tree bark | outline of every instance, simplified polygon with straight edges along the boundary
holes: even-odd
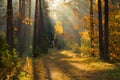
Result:
[[[12,0],[7,0],[7,26],[6,39],[8,44],[12,49],[14,46],[14,40],[13,33],[14,35],[13,22],[13,13]]]
[[[38,16],[39,10],[39,0],[36,0],[35,9],[35,13],[34,26],[33,39],[33,54],[35,58],[37,55],[37,50],[39,47],[39,43],[38,45],[39,42],[39,38],[38,40],[39,35],[38,37],[39,33],[39,21],[38,23],[39,19],[39,14]]]
[[[43,8],[42,10],[43,6],[42,4],[43,4],[42,0],[40,0],[39,4],[40,8],[39,7],[40,14],[39,12],[40,17],[39,15],[40,19],[39,20],[40,25],[39,32],[39,41],[40,39],[39,44],[42,49],[43,44],[43,40],[45,32],[44,24],[43,19]]]
[[[93,0],[90,0],[90,34],[91,46],[91,56],[94,57],[95,57],[94,48],[94,29],[93,16]]]
[[[105,47],[104,52],[105,54],[104,59],[109,60],[109,31],[108,26],[109,26],[108,22],[109,16],[109,9],[108,0],[104,0],[105,4],[104,10],[106,10],[104,12],[105,18],[104,31],[104,49]]]
[[[18,20],[18,50],[20,54],[21,58],[25,50],[25,28],[23,27],[25,27],[23,23],[21,22],[24,20],[25,16],[25,0],[19,0],[19,12],[20,16]]]
[[[104,59],[104,43],[103,38],[104,40],[103,36],[103,32],[102,19],[102,11],[101,4],[101,0],[98,0],[98,15],[99,29],[99,50],[100,58],[103,59]]]
[[[45,36],[45,28],[43,20],[43,1],[41,0],[36,0],[36,4],[35,15],[35,22],[34,29],[33,42],[33,49],[34,57],[35,57],[41,53],[45,53],[46,50],[47,52],[46,46],[47,48],[46,44],[47,42]],[[37,54],[36,52],[37,50]]]

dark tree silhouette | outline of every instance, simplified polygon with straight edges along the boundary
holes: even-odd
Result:
[[[35,19],[34,26],[33,39],[33,49],[34,57],[38,55],[37,54],[36,51],[39,46],[38,43],[39,39],[38,38],[38,34],[39,30],[38,32],[39,28],[38,24],[39,26],[38,19],[39,19],[38,12],[38,6],[39,8],[38,4],[38,0],[36,0],[35,13]]]
[[[109,60],[109,31],[108,26],[109,26],[108,22],[109,14],[109,9],[108,0],[104,0],[105,4],[104,10],[105,18],[104,31],[104,46],[105,50],[104,48],[105,52],[104,50],[105,56],[104,54],[104,59]]]
[[[7,29],[6,38],[8,45],[12,48],[14,45],[13,35],[14,31],[13,24],[13,13],[12,0],[7,0]]]
[[[19,0],[19,13],[20,15],[18,21],[18,50],[20,54],[21,57],[24,52],[25,48],[25,28],[24,30],[25,27],[22,22],[25,18],[25,0]]]
[[[98,0],[98,17],[99,21],[98,19],[99,23],[99,48],[100,58],[103,59],[104,57],[104,45],[103,36],[103,32],[102,19],[102,13],[101,0]]]
[[[93,0],[90,0],[90,34],[91,46],[92,52],[91,50],[91,55],[94,57],[95,56],[94,52],[93,48],[94,50],[94,29],[93,16]]]
[[[43,16],[43,3],[44,5],[43,0],[36,0],[36,4],[35,15],[35,23],[34,28],[33,41],[33,49],[34,57],[35,57],[41,53],[46,53],[47,51],[47,43],[45,33],[44,21],[43,23],[44,19]]]

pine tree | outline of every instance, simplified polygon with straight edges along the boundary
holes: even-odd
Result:
[[[109,60],[109,31],[108,27],[109,25],[108,21],[109,17],[109,9],[108,0],[104,0],[105,4],[104,11],[105,9],[104,13],[105,17],[104,30],[104,49],[105,47],[104,52],[105,53],[104,58],[105,60]]]
[[[101,4],[101,0],[98,0],[98,17],[99,21],[98,19],[99,23],[99,48],[100,58],[103,59],[104,57],[104,47],[103,36],[103,32],[102,19],[102,11]]]
[[[13,13],[12,0],[7,0],[7,28],[6,39],[8,44],[11,48],[14,47],[14,40],[13,35],[14,31],[13,28],[14,30],[13,25]]]
[[[91,46],[91,54],[94,58],[95,55],[94,50],[94,29],[93,16],[93,0],[90,0],[90,34]]]

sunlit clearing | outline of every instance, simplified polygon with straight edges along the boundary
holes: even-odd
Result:
[[[98,70],[96,71],[102,70],[106,70],[113,69],[116,67],[114,65],[104,62],[102,62],[99,60],[92,58],[86,57],[82,57],[78,56],[81,54],[78,55],[69,51],[65,50],[61,51],[59,53],[65,56],[68,56],[60,59],[60,60],[64,61],[68,61],[69,63],[70,64],[76,67],[77,68],[81,69],[79,70],[91,71],[95,71]],[[79,65],[80,63],[81,65],[82,66]],[[77,62],[79,63],[76,63]]]
[[[84,23],[80,21],[84,19],[83,16],[87,15],[89,13],[89,9],[87,11],[87,8],[89,8],[88,4],[88,2],[81,0],[77,2],[76,2],[72,0],[54,0],[47,3],[49,4],[48,8],[49,6],[49,15],[51,19],[51,24],[54,26],[55,30],[56,33],[54,35],[57,40],[61,39],[63,40],[59,43],[62,44],[65,46],[70,49],[74,47],[73,46],[74,44],[72,43],[76,43],[78,46],[82,43],[80,43],[80,39],[81,35],[78,33],[83,32],[84,32],[86,26],[81,28],[80,27],[87,24],[88,23],[84,24],[82,24]],[[82,6],[83,4],[87,7]],[[90,35],[85,36],[87,37]],[[60,45],[61,47],[63,46],[61,45]],[[76,4],[76,8],[75,6]]]
[[[102,77],[103,80],[103,78],[107,78],[109,77],[108,73],[111,69],[112,70],[116,69],[115,65],[100,61],[99,59],[96,59],[88,57],[81,57],[75,54],[70,51],[66,50],[60,50],[60,51],[55,49],[54,49],[51,50],[50,48],[49,53],[51,53],[41,58],[39,58],[35,59],[35,63],[37,64],[36,66],[36,70],[39,72],[37,73],[40,79],[45,79],[45,76],[50,79],[55,80],[61,80],[61,76],[63,80],[73,80],[71,79],[84,80],[82,79],[88,80],[86,79],[95,80],[93,79],[97,80],[97,79]],[[76,55],[75,57],[73,56]],[[105,71],[106,73],[103,72]],[[91,77],[86,77],[89,76]]]
[[[20,66],[22,69],[19,73],[18,75],[18,79],[23,80],[33,80],[34,76],[33,78],[34,74],[33,76],[33,68],[32,59],[29,57],[27,57],[21,60],[21,62],[22,62]]]

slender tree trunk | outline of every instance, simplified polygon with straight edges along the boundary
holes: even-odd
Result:
[[[22,26],[20,27],[22,27],[21,40],[21,45],[22,47],[21,48],[23,52],[23,54],[26,48],[26,26],[23,22],[24,19],[25,21],[25,0],[22,0]]]
[[[35,15],[35,21],[34,30],[33,43],[33,49],[34,57],[35,57],[41,53],[45,53],[43,52],[47,51],[46,46],[45,32],[45,29],[43,19],[43,4],[42,0],[36,0],[36,4]],[[36,52],[37,50],[37,54]]]
[[[39,32],[40,36],[40,40],[41,42],[40,43],[41,53],[47,53],[48,49],[47,46],[47,42],[45,29],[44,20],[43,12],[44,8],[43,3],[44,5],[44,0],[40,0],[40,17],[39,15],[40,19],[40,24],[41,22],[40,27],[40,32],[39,30],[40,34]]]
[[[91,43],[91,47],[92,51],[91,49],[91,54],[94,58],[95,57],[94,48],[94,29],[93,16],[93,0],[90,0],[90,37]]]
[[[22,16],[24,20],[25,17],[25,0],[22,0]]]
[[[109,31],[108,26],[109,26],[108,22],[109,14],[109,9],[108,0],[104,0],[105,2],[105,7],[104,8],[105,12],[104,10],[105,18],[104,31],[104,46],[105,50],[104,48],[105,52],[104,50],[105,54],[104,59],[109,60]]]
[[[22,21],[24,20],[25,16],[25,0],[19,0],[19,9],[20,17],[18,23],[18,27],[19,25],[18,30],[18,50],[20,54],[21,58],[23,54],[25,49],[25,32],[24,25]]]
[[[40,0],[39,3],[40,8],[39,9],[40,13],[39,14],[40,19],[39,20],[40,26],[39,30],[40,28],[39,33],[40,38],[39,36],[40,40],[39,38],[40,41],[39,42],[40,47],[44,46],[42,45],[43,43],[43,38],[45,33],[44,32],[44,28],[43,15],[42,4],[42,0]]]
[[[99,48],[100,58],[103,59],[104,57],[104,43],[103,40],[104,42],[103,37],[103,32],[102,19],[102,11],[101,4],[101,0],[98,0],[98,17],[99,21],[98,19],[99,23]]]
[[[21,28],[22,18],[22,14],[21,16],[22,12],[21,14],[22,8],[22,0],[19,0],[19,11],[18,24],[18,33],[17,31],[18,38],[17,36],[18,40],[18,50],[20,54],[18,55],[22,56],[22,54],[20,53],[22,53],[20,48],[21,48],[20,44],[21,46],[21,41],[19,40],[21,40],[20,36],[21,32]]]
[[[14,47],[14,40],[13,33],[14,35],[13,22],[13,13],[12,0],[7,0],[7,26],[6,39],[8,44],[11,48]]]
[[[35,10],[35,17],[34,22],[35,20],[34,24],[34,28],[33,37],[33,54],[35,58],[37,55],[37,53],[40,53],[36,51],[38,51],[39,47],[39,43],[38,45],[39,39],[38,40],[39,35],[38,37],[39,29],[39,21],[38,23],[39,19],[39,14],[38,16],[39,8],[39,0],[36,0],[36,2],[35,7],[36,5]]]
[[[31,19],[31,0],[29,0],[29,16]]]
[[[31,32],[31,25],[29,25],[28,30],[29,39],[28,37],[29,41],[28,39],[28,48],[30,46],[31,38],[32,36],[30,35],[32,35]],[[29,0],[29,19],[31,19],[31,0]]]

